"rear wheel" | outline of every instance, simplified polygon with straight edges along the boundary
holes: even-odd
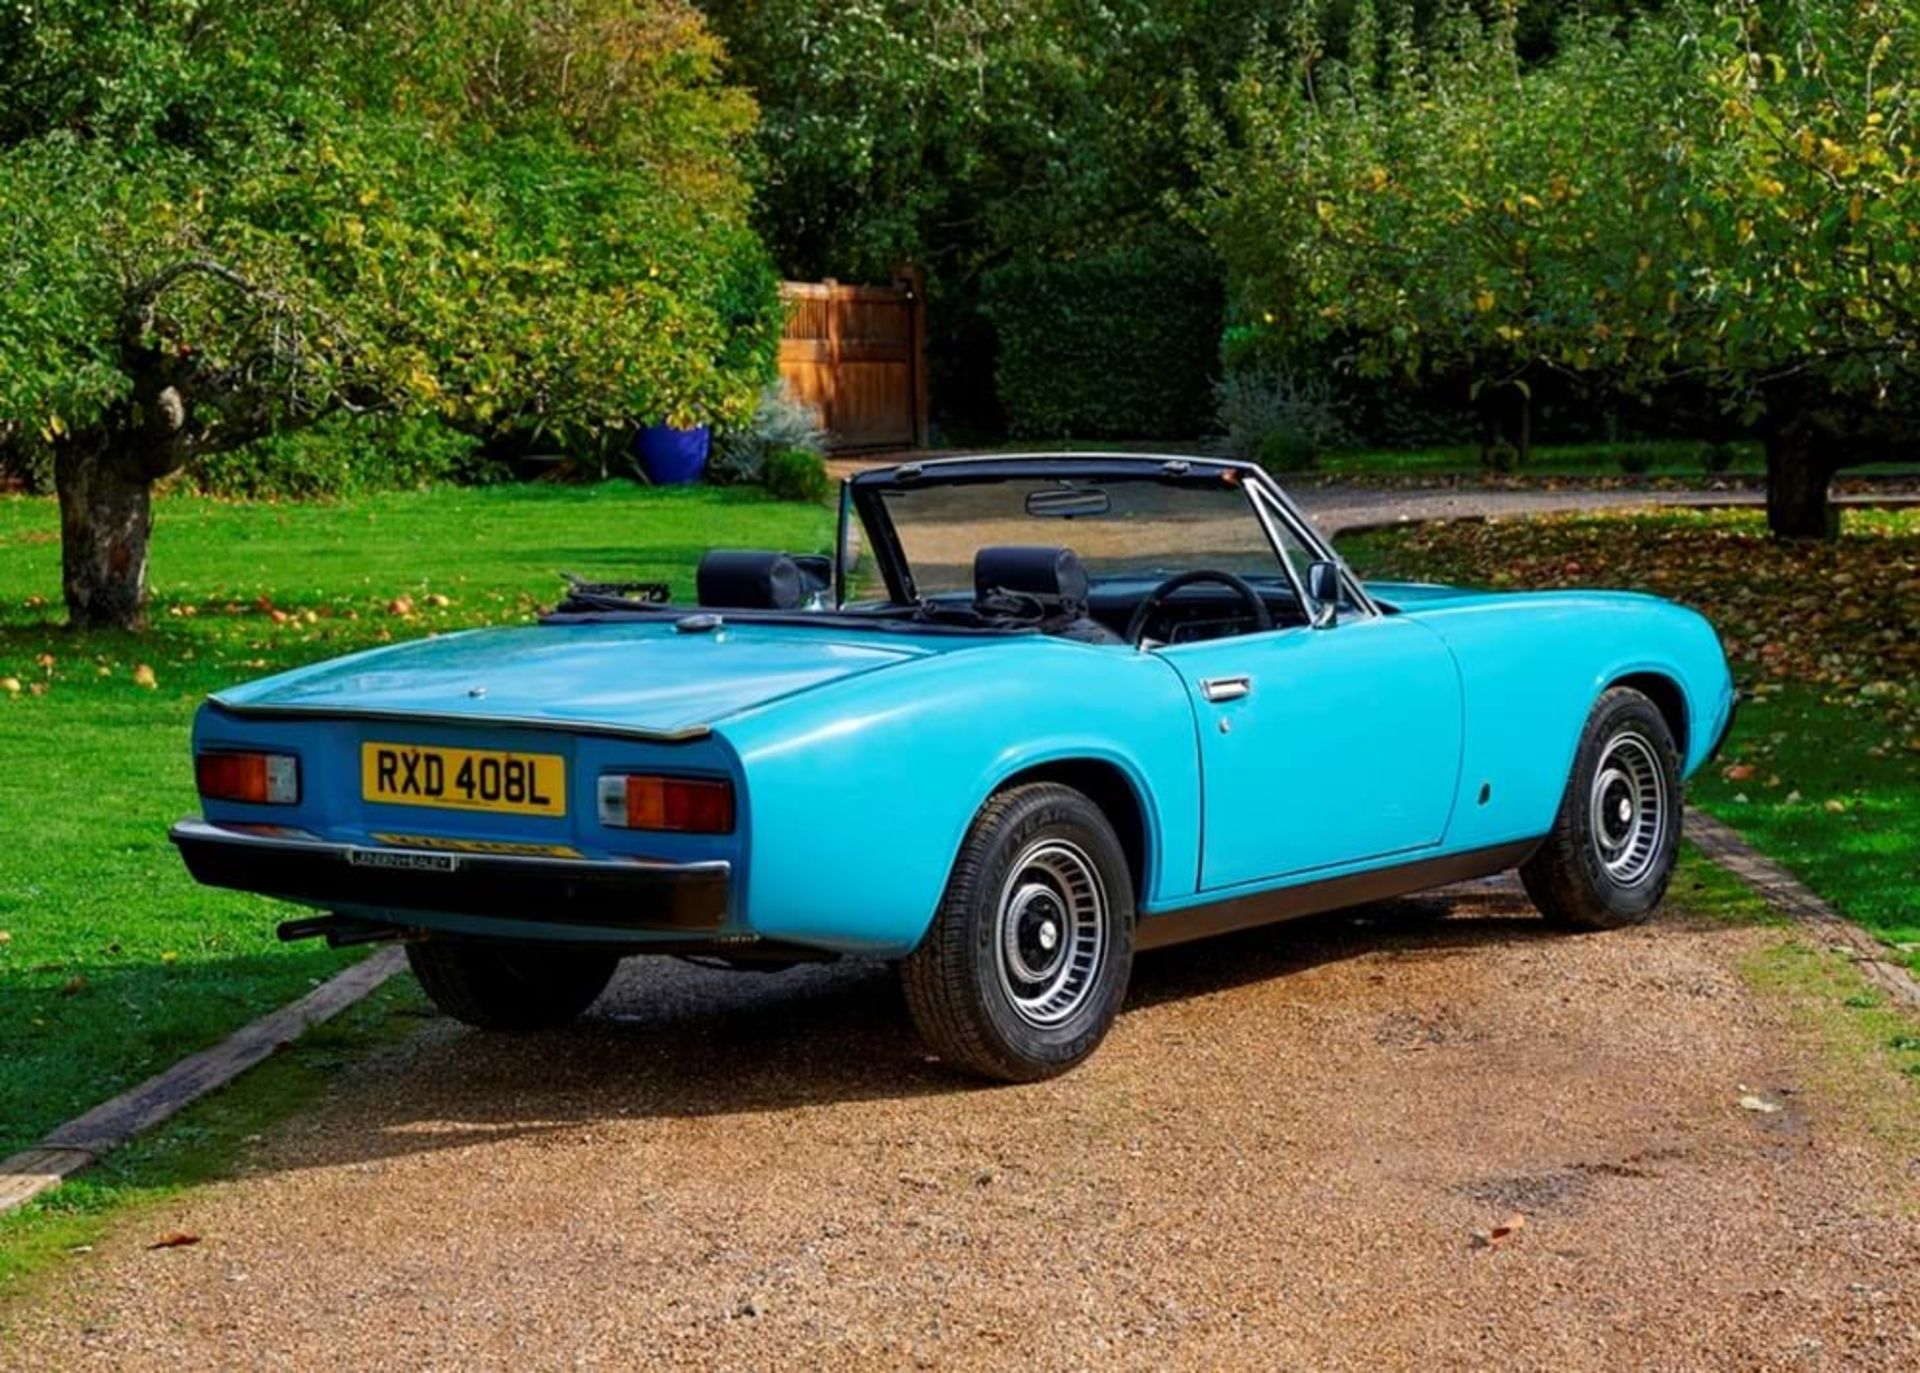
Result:
[[[1520,871],[1524,886],[1540,910],[1552,920],[1576,929],[1609,929],[1640,923],[1655,911],[1670,881],[1678,850],[1682,802],[1679,751],[1662,714],[1649,698],[1627,687],[1606,691],[1589,716],[1553,830]]]
[[[410,966],[427,995],[442,1012],[475,1027],[488,1030],[521,1032],[557,1027],[575,1019],[596,1000],[611,979],[619,960],[615,956],[589,951],[443,938],[434,938],[406,945]]]
[[[1104,812],[1083,794],[1056,784],[1030,784],[999,793],[984,807],[968,834],[929,934],[902,966],[902,983],[913,1019],[930,1048],[955,1068],[1002,1081],[1029,1081],[1052,1076],[1075,1066],[1096,1048],[1117,1015],[1131,971],[1135,897],[1124,852]]]

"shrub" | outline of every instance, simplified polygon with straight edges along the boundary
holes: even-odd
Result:
[[[1658,453],[1658,446],[1648,443],[1630,443],[1619,448],[1615,457],[1623,473],[1630,475],[1641,475],[1651,470]]]
[[[819,503],[827,498],[831,485],[823,457],[817,452],[802,448],[783,448],[768,454],[765,461],[763,479],[767,490],[778,499],[806,503]]]
[[[1215,413],[1218,426],[1225,432],[1224,445],[1229,456],[1257,463],[1271,471],[1284,472],[1312,468],[1319,455],[1336,444],[1343,435],[1329,388],[1323,381],[1286,366],[1271,364],[1228,374],[1215,389]]]
[[[1161,240],[1062,260],[1023,260],[992,269],[982,281],[982,307],[997,333],[996,391],[1014,436],[1187,438],[1206,428],[1212,379],[1216,373],[1223,304],[1220,267],[1211,253],[1184,241]]]
[[[214,495],[249,498],[305,498],[349,495],[381,490],[418,488],[441,482],[485,482],[505,475],[504,468],[481,457],[479,441],[430,417],[377,416],[357,419],[342,415],[307,429],[272,435],[244,447],[208,457],[185,474],[194,489]]]
[[[0,423],[0,492],[17,489],[37,494],[53,491],[52,450],[45,441],[17,426]]]
[[[824,452],[824,436],[816,410],[796,397],[782,379],[763,389],[751,420],[744,427],[716,432],[706,474],[708,482],[722,485],[749,484],[761,481],[768,456],[780,450],[799,450],[817,454]]]
[[[1497,439],[1492,443],[1484,445],[1481,450],[1481,464],[1489,471],[1502,475],[1514,473],[1521,463],[1519,449],[1507,439]]]

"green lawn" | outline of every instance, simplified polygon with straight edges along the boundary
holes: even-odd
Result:
[[[1407,449],[1350,449],[1321,454],[1311,472],[1278,474],[1283,482],[1320,481],[1410,485],[1457,482],[1522,485],[1538,482],[1561,485],[1601,481],[1651,480],[1667,486],[1696,486],[1722,477],[1752,483],[1765,477],[1764,453],[1757,441],[1732,444],[1732,464],[1720,474],[1707,470],[1703,443],[1691,440],[1648,440],[1537,445],[1526,463],[1509,473],[1494,473],[1482,464],[1478,445],[1466,444]],[[1142,443],[1089,439],[1007,441],[968,452],[1125,452],[1184,454],[1219,452],[1218,436]],[[1841,472],[1841,480],[1857,475],[1916,477],[1920,469],[1912,464],[1873,464]],[[1639,470],[1628,472],[1622,460],[1630,461]]]
[[[291,907],[193,886],[164,837],[167,825],[196,808],[187,745],[192,710],[212,688],[385,640],[480,624],[523,621],[557,597],[561,569],[618,578],[665,579],[687,597],[697,556],[712,544],[821,550],[831,542],[830,511],[773,502],[753,491],[649,490],[621,483],[590,488],[514,487],[393,494],[334,504],[236,504],[181,498],[160,501],[152,559],[153,629],[145,635],[73,635],[59,627],[57,512],[47,499],[0,498],[0,1046],[0,1156],[31,1143],[46,1130],[297,994],[341,965],[349,955],[276,943],[273,929]]]
[[[1733,444],[1733,463],[1723,474],[1710,473],[1703,462],[1703,445],[1696,441],[1664,440],[1660,441],[1539,445],[1531,451],[1527,462],[1501,478],[1619,478],[1628,474],[1622,464],[1623,456],[1642,468],[1634,475],[1704,482],[1716,476],[1757,477],[1764,475],[1764,458],[1758,443]],[[1482,463],[1478,446],[1470,444],[1415,449],[1342,451],[1322,456],[1316,468],[1321,475],[1342,479],[1378,477],[1425,479],[1493,476]]]
[[[1541,445],[1533,449],[1527,462],[1508,473],[1493,473],[1481,463],[1478,446],[1470,444],[1417,449],[1340,451],[1321,456],[1312,475],[1331,481],[1383,481],[1391,484],[1462,481],[1525,485],[1531,482],[1562,484],[1590,481],[1654,480],[1661,484],[1695,486],[1725,477],[1751,483],[1765,477],[1764,453],[1757,442],[1734,443],[1731,463],[1722,473],[1709,472],[1703,459],[1704,445],[1696,440],[1631,441],[1627,442]],[[1840,482],[1856,476],[1915,478],[1920,472],[1913,464],[1881,463],[1841,471]],[[1637,470],[1629,472],[1625,463],[1630,461]]]
[[[1650,515],[1607,515],[1496,522],[1461,522],[1366,533],[1341,542],[1362,575],[1412,577],[1507,588],[1582,585],[1648,589],[1699,608],[1719,629],[1745,698],[1738,723],[1720,758],[1692,782],[1692,797],[1781,861],[1841,911],[1905,951],[1920,970],[1920,616],[1920,512],[1847,512],[1842,539],[1831,545],[1782,545],[1769,540],[1755,512],[1672,512]]]

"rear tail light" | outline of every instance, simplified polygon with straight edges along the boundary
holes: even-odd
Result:
[[[725,780],[637,774],[610,774],[599,778],[598,813],[604,825],[631,829],[699,833],[730,833],[734,825],[734,797],[731,783]]]
[[[199,793],[207,799],[258,804],[297,804],[300,794],[298,760],[293,755],[232,751],[198,753],[196,760],[196,778]]]

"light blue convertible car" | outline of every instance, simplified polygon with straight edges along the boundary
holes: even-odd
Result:
[[[1356,580],[1268,475],[1244,463],[1074,454],[929,461],[862,473],[843,487],[839,540],[831,556],[716,550],[698,568],[696,605],[669,603],[665,588],[581,584],[537,626],[476,631],[369,651],[219,693],[200,710],[193,743],[204,812],[172,833],[198,880],[301,902],[322,913],[281,926],[283,938],[404,939],[416,975],[444,1010],[482,1028],[535,1030],[580,1014],[628,954],[708,955],[751,969],[847,955],[898,961],[912,1016],[934,1052],[960,1070],[1016,1081],[1062,1072],[1095,1049],[1123,1002],[1135,951],[1515,868],[1547,918],[1583,930],[1642,921],[1663,897],[1678,845],[1683,780],[1713,753],[1730,725],[1735,695],[1715,632],[1698,614],[1641,594],[1493,594]]]

